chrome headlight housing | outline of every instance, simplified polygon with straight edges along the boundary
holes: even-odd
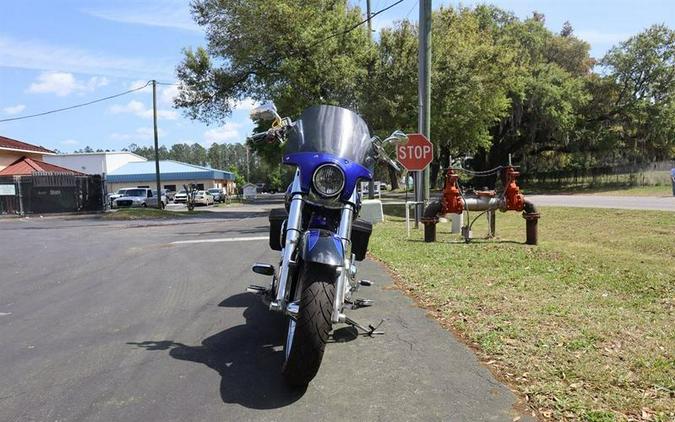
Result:
[[[344,174],[341,168],[334,164],[324,164],[318,167],[315,171],[312,179],[314,190],[321,196],[325,198],[331,198],[340,194],[344,188],[345,180]]]

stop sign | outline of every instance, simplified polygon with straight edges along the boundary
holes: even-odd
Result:
[[[433,158],[433,144],[422,134],[417,133],[408,135],[408,142],[397,146],[396,149],[397,160],[409,171],[420,171],[427,167],[431,162]]]

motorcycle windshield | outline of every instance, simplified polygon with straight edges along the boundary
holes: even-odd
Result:
[[[365,121],[357,114],[347,109],[327,105],[311,106],[305,110],[289,131],[285,148],[285,152],[289,154],[300,152],[314,152],[331,154],[339,158],[346,159],[368,168],[374,163],[371,137]]]

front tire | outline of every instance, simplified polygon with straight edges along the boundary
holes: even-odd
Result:
[[[298,287],[302,287],[302,292],[300,296],[299,313],[296,321],[290,320],[285,350],[286,359],[282,368],[282,374],[288,384],[298,387],[306,386],[314,378],[318,371],[323,357],[324,351],[332,326],[331,317],[335,292],[333,268],[316,266],[305,266],[301,275]]]

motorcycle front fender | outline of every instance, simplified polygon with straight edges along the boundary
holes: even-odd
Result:
[[[328,230],[318,229],[309,229],[304,234],[301,242],[301,246],[299,250],[301,259],[305,262],[322,264],[334,267],[344,267],[344,253],[342,241],[338,235]]]

